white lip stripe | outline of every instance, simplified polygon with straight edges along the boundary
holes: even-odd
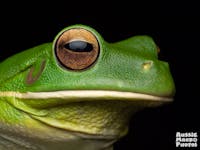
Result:
[[[143,100],[160,101],[164,101],[169,102],[173,100],[172,98],[168,97],[162,97],[145,94],[129,92],[112,91],[96,90],[70,90],[66,91],[60,91],[42,92],[28,92],[24,93],[9,91],[4,91],[0,92],[0,97],[16,97],[22,99],[44,99],[57,98],[61,99],[74,98],[112,98],[121,99],[134,100],[132,99],[139,100]]]

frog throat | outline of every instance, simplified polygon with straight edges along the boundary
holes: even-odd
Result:
[[[0,92],[0,96],[8,98],[6,100],[13,106],[18,109],[26,113],[33,119],[41,122],[45,124],[53,127],[76,132],[85,133],[93,135],[118,136],[119,137],[123,136],[127,133],[128,129],[128,122],[133,113],[144,107],[156,106],[166,102],[169,102],[173,99],[166,97],[161,97],[144,94],[128,92],[110,91],[105,91],[85,90],[81,91],[77,90],[78,91],[65,91],[43,92],[29,92],[25,93],[13,92]]]

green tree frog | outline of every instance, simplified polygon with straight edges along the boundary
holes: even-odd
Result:
[[[8,58],[0,63],[0,149],[3,150],[91,150],[111,150],[113,143],[127,134],[129,121],[132,115],[137,111],[147,107],[155,107],[172,101],[175,91],[175,87],[168,63],[158,59],[158,49],[152,38],[148,36],[136,36],[114,43],[109,43],[105,41],[97,31],[90,27],[83,25],[73,25],[63,29],[55,38],[52,43],[46,43],[26,50]]]

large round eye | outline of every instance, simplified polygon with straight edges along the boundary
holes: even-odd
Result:
[[[75,29],[70,29],[64,32],[60,35],[55,43],[55,53],[59,62],[65,67],[72,70],[80,70],[85,69],[91,66],[97,59],[99,52],[99,45],[97,40],[93,33],[90,32],[90,31],[80,28],[73,28]]]

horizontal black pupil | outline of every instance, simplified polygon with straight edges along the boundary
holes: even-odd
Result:
[[[72,51],[77,52],[88,52],[92,51],[93,47],[92,44],[89,43],[84,41],[74,41],[70,42],[64,45],[65,48]]]

